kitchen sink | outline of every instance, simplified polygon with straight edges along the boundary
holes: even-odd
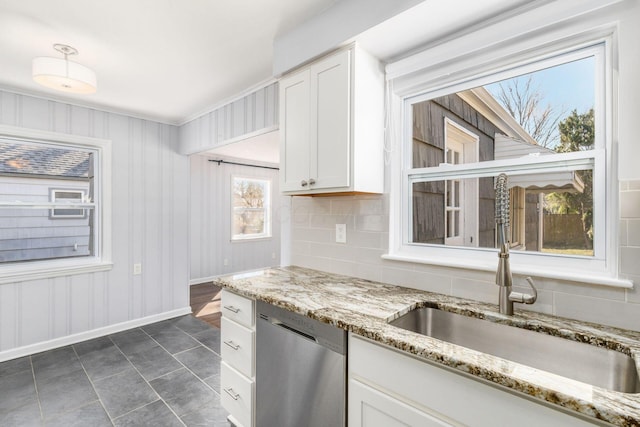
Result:
[[[390,322],[394,326],[532,367],[609,390],[625,393],[640,393],[640,381],[634,360],[629,356],[616,351],[524,329],[448,312],[432,308],[418,308]]]

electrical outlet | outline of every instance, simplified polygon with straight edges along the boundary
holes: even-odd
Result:
[[[274,252],[272,252],[272,259],[274,259],[275,261],[276,257],[276,253]]]
[[[136,275],[141,275],[142,273],[142,267],[140,263],[137,263],[133,265],[133,274]]]
[[[229,260],[225,258],[223,261],[223,265],[226,266],[230,265],[229,264]]]
[[[346,243],[346,224],[336,224],[336,237],[335,239],[336,243]]]

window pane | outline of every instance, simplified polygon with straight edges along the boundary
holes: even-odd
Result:
[[[233,238],[238,239],[257,237],[264,237],[270,235],[269,212],[269,193],[270,181],[255,179],[233,178],[233,213],[232,234]]]
[[[74,257],[86,256],[90,255],[89,245],[91,228],[88,217],[81,219],[70,219],[63,222],[50,219],[49,209],[0,209],[0,262],[4,263],[9,262],[28,261]]]
[[[446,163],[464,164],[488,161],[589,150],[594,148],[595,122],[595,58],[590,57],[501,81],[492,84],[442,96],[413,104],[412,168],[436,167],[444,161],[446,152]]]
[[[509,233],[512,250],[573,255],[594,256],[593,241],[595,232],[593,224],[594,212],[591,169],[574,171],[537,173],[509,176],[508,183],[510,196]],[[496,247],[495,201],[494,178],[471,178],[443,181],[414,182],[412,186],[413,215],[412,224],[412,243],[418,243],[492,248]],[[466,196],[459,199],[460,207],[449,207],[445,205],[444,189],[450,186]]]
[[[0,263],[53,259],[93,255],[93,245],[94,215],[91,209],[49,208],[37,206],[38,203],[46,204],[55,203],[63,204],[78,203],[92,199],[92,167],[96,154],[86,150],[36,143],[1,140],[0,145],[0,202],[36,204],[30,208],[16,208],[9,206],[0,206]]]

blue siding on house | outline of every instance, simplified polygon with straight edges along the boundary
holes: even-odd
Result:
[[[30,260],[37,260],[90,255],[89,246],[89,239],[90,230],[88,214],[85,218],[51,218],[49,209],[33,209],[7,208],[0,210],[0,263]],[[46,202],[50,201],[50,189],[71,189],[88,191],[89,182],[36,178],[26,178],[11,176],[0,176],[0,201],[15,201]]]

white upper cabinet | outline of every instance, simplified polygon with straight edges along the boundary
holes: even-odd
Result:
[[[284,194],[361,193],[383,193],[383,122],[384,77],[381,66],[377,60],[355,46],[341,50],[281,79],[280,87],[281,188]]]

